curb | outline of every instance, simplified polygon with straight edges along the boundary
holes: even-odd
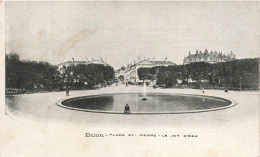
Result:
[[[175,93],[161,92],[157,92],[160,93],[165,93],[175,95],[185,95],[190,96],[188,95],[197,96],[201,96],[205,97],[214,98],[225,100],[230,102],[231,104],[227,106],[215,108],[202,110],[192,110],[182,111],[158,112],[131,112],[130,114],[138,115],[149,114],[155,115],[156,114],[180,114],[197,113],[206,112],[222,110],[230,108],[236,106],[237,104],[234,100],[227,98],[213,96],[207,95],[189,94]],[[123,114],[125,115],[124,111],[120,112],[121,111],[111,111],[95,110],[83,109],[71,107],[66,106],[61,103],[64,102],[64,101],[72,99],[77,99],[82,98],[87,96],[80,96],[76,97],[64,98],[56,102],[57,105],[63,108],[69,109],[72,110],[87,112],[93,113],[97,113],[114,114]],[[112,94],[129,93],[141,93],[139,92],[118,92],[120,93],[115,92],[113,93],[107,93],[88,95],[89,96],[95,96],[108,94]]]

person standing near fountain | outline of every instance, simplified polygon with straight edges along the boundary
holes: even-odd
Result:
[[[124,112],[126,114],[130,114],[130,106],[129,108],[128,104],[126,104]]]
[[[69,88],[67,88],[66,91],[66,96],[69,96]]]

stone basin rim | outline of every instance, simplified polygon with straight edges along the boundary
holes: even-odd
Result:
[[[154,112],[131,112],[130,115],[132,114],[136,115],[149,114],[153,115],[158,114],[182,114],[195,113],[206,112],[222,110],[227,109],[233,107],[237,105],[237,102],[229,98],[216,96],[197,94],[178,93],[162,92],[149,92],[152,93],[157,93],[164,94],[162,93],[173,95],[185,95],[190,96],[188,95],[197,96],[201,96],[205,97],[222,99],[230,102],[230,104],[226,106],[213,108],[209,109],[197,110],[176,111],[166,111],[158,112],[160,111]],[[68,100],[84,98],[94,96],[99,96],[111,94],[118,94],[137,93],[143,93],[141,92],[109,92],[107,93],[93,94],[81,96],[69,97],[61,99],[55,103],[60,107],[72,110],[79,111],[94,113],[113,114],[121,114],[128,115],[123,112],[125,111],[112,111],[96,110],[84,109],[66,106],[61,103]]]

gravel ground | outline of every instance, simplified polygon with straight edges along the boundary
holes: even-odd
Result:
[[[220,156],[253,157],[259,155],[259,147],[258,143],[259,139],[259,92],[249,92],[229,91],[229,94],[219,90],[206,90],[204,95],[217,96],[231,99],[237,102],[237,105],[231,108],[215,111],[198,113],[182,114],[148,115],[123,115],[111,114],[91,113],[65,109],[56,105],[57,101],[65,97],[65,92],[58,92],[27,94],[8,97],[6,100],[6,115],[1,118],[3,129],[1,129],[0,139],[6,141],[0,144],[0,156],[87,156],[119,156],[206,156]],[[77,91],[70,91],[71,97],[103,93],[124,92],[131,92],[142,91],[142,88],[133,86],[126,87],[122,85],[103,88],[99,90]],[[184,89],[157,89],[147,88],[148,92],[164,92],[171,93],[202,94],[202,90]],[[118,137],[90,138],[84,137],[86,133],[98,133],[106,135],[113,134],[135,134],[135,137]],[[158,137],[140,137],[139,134],[156,134]],[[190,135],[199,135],[195,138],[183,138],[185,134]],[[170,138],[171,135],[180,135],[182,138]],[[167,138],[162,137],[163,134],[168,134]]]

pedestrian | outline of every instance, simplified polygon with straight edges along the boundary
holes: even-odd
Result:
[[[67,88],[66,91],[66,96],[69,96],[69,88]]]
[[[130,106],[129,108],[128,104],[126,104],[124,112],[126,114],[130,114],[131,110],[130,112]]]

